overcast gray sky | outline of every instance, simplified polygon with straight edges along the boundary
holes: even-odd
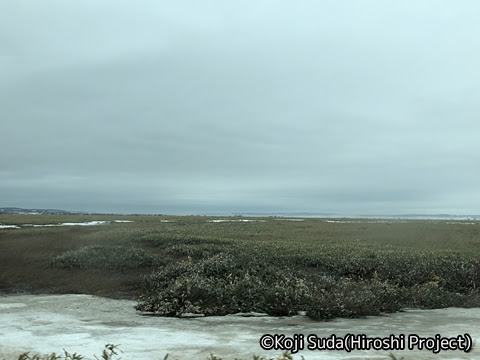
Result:
[[[480,1],[382,1],[260,1],[196,1],[0,0],[0,206],[34,207],[130,213],[139,212],[182,214],[218,212],[281,212],[304,211],[355,214],[447,213],[458,214],[480,214],[480,20]]]

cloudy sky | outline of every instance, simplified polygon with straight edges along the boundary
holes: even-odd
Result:
[[[428,214],[433,213],[480,214],[480,2],[428,0],[395,1],[193,0],[158,1],[78,0],[4,0],[0,2],[0,205],[130,213],[135,212],[182,214],[248,212],[286,212],[303,211],[346,214]]]

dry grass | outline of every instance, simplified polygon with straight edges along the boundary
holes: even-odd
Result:
[[[86,227],[23,227],[19,229],[0,229],[0,292],[63,293],[82,293],[121,298],[138,298],[141,280],[159,266],[131,268],[119,265],[118,269],[100,268],[81,268],[63,269],[50,266],[52,259],[68,252],[82,251],[96,245],[104,247],[133,247],[141,249],[157,259],[156,264],[166,264],[187,259],[189,255],[196,261],[221,253],[248,257],[252,254],[260,254],[259,261],[276,263],[280,268],[287,265],[308,274],[322,274],[329,271],[338,275],[359,278],[372,276],[380,265],[386,269],[404,256],[410,259],[426,259],[430,256],[440,261],[467,261],[480,258],[480,224],[450,224],[444,221],[418,221],[383,223],[373,223],[368,220],[351,223],[337,223],[325,222],[320,219],[306,219],[302,222],[280,221],[274,218],[266,218],[264,222],[207,222],[214,217],[177,217],[82,215],[76,216],[0,215],[0,224],[54,224],[64,222],[79,222],[97,220],[134,220],[134,223],[115,223]],[[433,277],[424,284],[432,287],[441,284],[441,280]],[[167,219],[175,222],[160,222]]]
[[[143,274],[136,269],[121,273],[114,271],[108,271],[91,269],[73,270],[54,269],[47,266],[49,259],[67,252],[100,243],[105,244],[115,244],[123,241],[118,240],[118,231],[124,224],[116,224],[116,229],[111,224],[91,227],[44,227],[36,228],[30,227],[19,229],[0,229],[0,292],[9,293],[19,292],[40,293],[84,293],[105,296],[134,298],[137,290],[139,280]],[[0,223],[33,223],[42,224],[75,221],[89,221],[89,219],[82,218],[41,216],[10,216],[0,216]]]

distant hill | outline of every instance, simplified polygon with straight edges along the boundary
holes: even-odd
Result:
[[[262,217],[295,217],[318,218],[364,218],[393,219],[416,219],[420,220],[424,219],[441,220],[480,220],[480,215],[465,215],[443,214],[407,214],[389,215],[375,214],[350,214],[328,213],[300,212],[281,212],[277,213],[257,212],[245,212],[243,213],[204,213],[198,215],[209,216],[239,216]],[[116,213],[105,213],[81,211],[69,211],[57,209],[20,208],[16,207],[0,207],[0,214],[28,214],[32,215],[36,214],[41,215],[101,215],[121,215]],[[162,216],[166,214],[131,213],[130,215],[139,215]]]
[[[396,214],[392,215],[376,214],[359,214],[325,213],[301,212],[284,212],[280,213],[234,213],[233,216],[253,216],[251,217],[260,216],[295,217],[322,218],[364,218],[393,219],[421,219],[444,220],[455,219],[457,220],[480,219],[480,215],[467,215],[445,214]],[[220,216],[223,214],[214,214]]]
[[[0,214],[27,214],[50,215],[67,215],[78,214],[82,214],[85,212],[74,212],[56,209],[29,209],[13,207],[0,207]]]

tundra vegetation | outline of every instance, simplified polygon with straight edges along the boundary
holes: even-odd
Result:
[[[325,320],[337,317],[357,317],[397,311],[403,308],[439,308],[452,306],[467,307],[480,305],[480,223],[468,221],[376,221],[368,220],[327,222],[321,219],[306,219],[302,221],[279,221],[279,217],[264,218],[260,221],[236,221],[210,222],[216,218],[203,216],[181,217],[139,216],[72,216],[0,215],[0,223],[20,225],[19,229],[0,229],[0,293],[82,293],[138,300],[137,310],[165,316],[178,316],[186,312],[216,315],[243,312],[260,312],[281,316],[304,311],[313,319]],[[111,220],[106,224],[92,226],[36,227],[31,225],[86,221]],[[129,223],[114,223],[114,219],[134,220]],[[239,217],[230,220],[259,220]]]
[[[233,221],[211,222],[219,218],[199,216],[181,217],[147,216],[96,216],[10,215],[2,214],[0,224],[21,226],[0,229],[0,293],[79,293],[138,300],[137,310],[165,316],[177,316],[189,312],[216,315],[241,312],[263,312],[272,315],[292,315],[304,310],[311,319],[326,320],[338,317],[358,317],[396,311],[405,308],[439,308],[453,306],[463,307],[480,306],[480,222],[419,220],[406,221],[338,220],[306,219],[302,221],[289,221],[279,218],[226,218]],[[32,225],[90,221],[105,220],[111,223],[92,226],[64,226],[36,227]],[[116,218],[133,222],[113,222]],[[23,359],[36,358],[24,353]],[[64,358],[74,355],[65,353]]]
[[[83,360],[85,359],[83,355],[76,353],[70,353],[64,349],[62,354],[50,353],[52,354],[44,355],[37,354],[31,355],[28,351],[19,355],[18,360],[62,360],[60,359],[69,360]],[[102,360],[121,360],[120,353],[124,353],[118,348],[118,345],[110,344],[106,344],[104,349],[101,354],[100,358],[95,355],[96,360],[104,359]],[[288,352],[284,352],[276,357],[270,357],[268,360],[294,360],[293,356]],[[223,359],[212,354],[210,354],[205,360],[221,360]],[[401,359],[390,353],[388,357],[392,360],[404,360],[403,356]],[[268,359],[257,355],[253,355],[252,360],[266,360]],[[169,360],[169,354],[166,354],[162,360]],[[302,355],[300,359],[305,360],[305,359]],[[236,358],[234,360],[242,360]]]

